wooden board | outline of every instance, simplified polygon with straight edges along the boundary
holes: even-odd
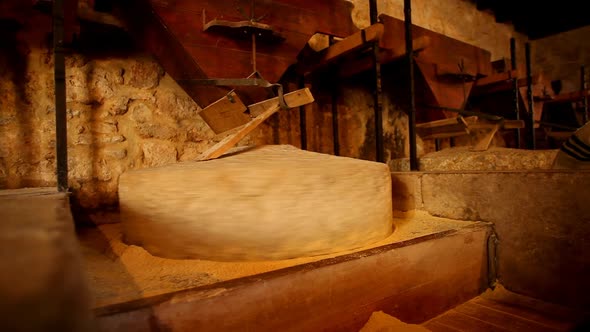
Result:
[[[278,97],[255,104],[249,106],[249,109],[257,116],[235,132],[232,133],[201,154],[198,160],[207,160],[217,158],[224,154],[267,119],[275,113],[280,110],[280,106]],[[307,87],[287,94],[284,97],[285,101],[290,108],[297,107],[311,103],[315,100]]]
[[[184,0],[161,1],[157,0],[129,0],[121,3],[123,16],[130,27],[130,31],[139,44],[154,55],[165,69],[201,107],[205,107],[221,98],[229,92],[228,88],[199,86],[190,83],[190,79],[215,78],[245,78],[253,72],[251,38],[239,39],[220,33],[203,31],[203,21],[207,22],[216,18],[231,22],[239,22],[245,19],[238,9],[250,15],[251,0],[226,1]],[[279,43],[265,43],[261,41],[257,43],[257,68],[264,78],[271,82],[277,82],[289,66],[296,62],[296,58],[313,34],[319,32],[342,37],[352,34],[357,30],[352,21],[351,14],[352,6],[349,2],[342,0],[309,1],[273,0],[271,1],[257,1],[255,9],[254,17],[263,17],[258,23],[264,24],[281,33],[285,40]],[[236,91],[247,105],[264,99],[266,90],[260,89],[252,89],[236,87]]]
[[[244,112],[248,109],[242,102],[239,97],[235,92],[231,92],[231,93],[223,97],[200,111],[199,114],[216,134],[219,134],[243,125],[247,123],[250,119]]]
[[[435,64],[447,64],[450,66],[455,66],[463,61],[466,72],[475,73],[484,76],[491,75],[491,53],[483,49],[418,26],[413,25],[412,30],[412,37],[415,39],[424,36],[428,37],[430,41],[429,46],[417,55],[417,60],[428,63]],[[385,30],[381,47],[391,49],[405,49],[405,21],[383,14],[379,16],[380,20],[385,25]]]
[[[427,328],[434,332],[461,331],[473,331],[526,332],[533,331],[544,332],[575,331],[586,315],[580,311],[544,302],[507,291],[502,285],[498,285],[493,291],[489,290],[481,295],[423,324]]]
[[[422,322],[478,295],[485,283],[485,243],[489,226],[474,222],[454,231],[442,233],[436,232],[430,235],[341,257],[316,262],[203,288],[170,295],[148,305],[138,305],[137,301],[129,304],[126,309],[99,315],[98,324],[103,331],[124,331],[166,327],[173,330],[202,331],[322,331],[357,332],[367,321],[372,312],[381,310],[411,324]]]
[[[332,253],[361,247],[384,239],[393,231],[390,172],[385,164],[302,151],[291,146],[264,146],[205,162],[188,162],[157,168],[132,171],[122,175],[119,184],[121,220],[126,240],[131,244],[141,245],[153,255],[169,258],[190,258],[227,261],[253,261],[286,259]]]
[[[423,140],[428,139],[432,139],[453,137],[458,136],[465,135],[469,134],[468,124],[463,117],[455,117],[457,118],[452,118],[437,120],[430,122],[416,125],[416,130],[418,134]]]

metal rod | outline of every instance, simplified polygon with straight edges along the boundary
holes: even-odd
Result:
[[[372,44],[373,54],[373,60],[374,88],[373,92],[374,102],[375,133],[376,145],[376,162],[385,162],[384,151],[383,133],[382,112],[382,92],[381,69],[381,65],[379,61],[379,42],[377,41]],[[377,4],[376,0],[370,0],[370,12],[371,24],[377,23],[378,19]]]
[[[299,108],[300,122],[300,137],[301,149],[303,150],[307,150],[307,137],[306,116],[306,111],[305,106],[300,106]],[[299,88],[304,88],[305,86],[305,80],[304,76],[301,76],[299,80]]]
[[[515,119],[520,121],[520,112],[519,105],[520,101],[519,94],[518,75],[517,73],[513,79],[513,91],[514,97],[513,101],[514,103]],[[517,70],[516,47],[516,39],[511,37],[510,42],[511,64],[511,70],[516,71]],[[521,131],[518,127],[515,131],[515,143],[517,148],[521,148]]]
[[[580,88],[583,96],[583,123],[587,123],[589,119],[588,108],[589,108],[588,103],[588,98],[586,93],[584,92],[587,88],[587,84],[585,70],[585,66],[581,66],[581,78],[580,76],[581,82]]]
[[[54,0],[53,5],[53,36],[54,58],[55,103],[56,113],[56,153],[57,175],[57,190],[65,193],[68,189],[68,174],[67,151],[67,127],[66,104],[65,67],[64,40],[64,0]]]
[[[413,54],[413,50],[411,6],[411,0],[404,0],[405,33],[406,49],[409,74],[409,107],[410,105],[409,114],[409,141],[410,163],[410,169],[413,171],[417,171],[419,167],[418,163],[416,141],[416,114],[415,91],[414,63]]]
[[[529,129],[528,131],[527,144],[527,148],[534,150],[536,146],[535,135],[535,130],[534,126],[535,122],[534,111],[534,103],[532,87],[532,78],[531,51],[531,47],[529,41],[525,45],[526,76],[527,78],[527,100],[529,108],[527,125]]]
[[[370,24],[372,25],[377,23],[378,21],[378,15],[377,4],[377,0],[369,0],[370,12]]]
[[[338,85],[335,80],[332,85],[332,117],[333,139],[333,145],[334,155],[339,156],[340,154],[339,132],[339,128],[338,103]],[[333,36],[329,36],[329,45],[333,45],[335,42]],[[337,78],[337,75],[332,76]]]

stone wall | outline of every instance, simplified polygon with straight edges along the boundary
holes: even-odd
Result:
[[[590,72],[590,44],[587,40],[590,33],[590,27],[585,27],[543,38],[532,42],[532,46],[533,66],[537,69],[541,70],[552,80],[562,80],[562,93],[572,92],[580,89],[580,66],[585,65],[587,69],[587,73]]]
[[[124,52],[113,56],[87,56],[79,53],[69,54],[66,61],[69,184],[78,204],[86,208],[115,205],[117,201],[118,175],[129,169],[158,166],[179,161],[193,159],[213,143],[214,134],[197,113],[199,108],[150,56]],[[53,55],[46,42],[47,32],[51,31],[49,17],[31,12],[32,17],[18,24],[14,21],[15,30],[2,33],[0,58],[0,188],[12,188],[55,185],[55,118],[53,68]]]

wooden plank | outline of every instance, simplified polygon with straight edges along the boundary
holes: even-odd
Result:
[[[468,124],[463,117],[457,117],[455,118],[443,119],[417,125],[416,128],[418,134],[423,140],[428,139],[445,138],[459,136],[469,134]]]
[[[456,117],[458,118],[449,118],[422,123],[416,125],[416,128],[421,128],[419,129],[428,128],[432,128],[445,126],[452,125],[456,125],[456,124],[461,122],[460,117]]]
[[[534,308],[524,308],[513,305],[509,303],[502,303],[495,301],[485,299],[481,297],[478,297],[470,301],[471,303],[485,307],[491,310],[493,310],[507,314],[516,316],[533,321],[546,327],[561,331],[567,331],[574,327],[574,324],[570,322],[565,322],[550,316],[535,311]]]
[[[346,66],[342,66],[339,70],[339,77],[349,77],[371,69],[373,65],[373,61],[372,57],[367,56],[360,59],[349,62],[347,62]],[[378,58],[380,63],[384,64],[405,58],[406,54],[405,48],[398,47],[391,49],[381,48]],[[428,36],[421,36],[413,40],[413,46],[414,52],[418,52],[428,47],[430,40]]]
[[[439,323],[456,329],[460,331],[469,332],[508,332],[512,330],[503,328],[490,324],[489,323],[453,310],[451,310],[446,313],[434,319],[433,322]]]
[[[511,70],[511,71],[499,73],[484,77],[481,78],[476,81],[475,84],[474,88],[481,88],[488,85],[492,85],[500,83],[503,83],[510,80],[515,77],[519,76],[517,70]]]
[[[502,129],[520,129],[525,128],[525,124],[524,120],[503,120],[502,125],[501,123]]]
[[[560,305],[542,301],[528,296],[518,294],[508,290],[500,285],[501,286],[496,287],[493,292],[489,292],[483,293],[480,297],[485,300],[493,301],[513,307],[529,310],[533,310],[538,314],[555,319],[572,322],[578,322],[588,313]]]
[[[304,88],[284,95],[284,99],[287,105],[291,108],[302,106],[313,102],[314,100],[309,89],[308,88]],[[257,117],[266,111],[270,107],[273,105],[278,104],[279,100],[278,97],[269,99],[248,106],[249,111],[251,116]]]
[[[197,160],[206,160],[218,158],[230,149],[267,119],[275,113],[280,110],[278,98],[274,98],[250,106],[249,108],[257,110],[264,109],[264,111],[260,112],[254,119],[242,127],[236,132],[228,136],[203,153]],[[311,103],[315,100],[308,88],[304,88],[285,95],[285,100],[289,107],[296,107]]]
[[[413,38],[418,38],[427,35],[430,39],[429,47],[425,49],[417,55],[417,60],[429,63],[446,63],[454,65],[464,62],[466,72],[474,72],[480,75],[486,76],[492,74],[491,61],[491,53],[483,49],[418,26],[413,25]],[[385,32],[383,36],[383,43],[382,47],[392,49],[405,49],[405,21],[383,14],[379,16],[380,20],[385,26]]]
[[[514,332],[527,332],[531,331],[542,332],[554,332],[555,329],[545,326],[534,321],[512,315],[467,302],[466,303],[455,308],[454,310],[465,315]]]
[[[452,327],[448,326],[436,321],[430,321],[423,324],[421,324],[433,332],[462,332],[462,331]]]
[[[469,227],[453,234],[401,244],[396,247],[382,247],[349,255],[302,265],[215,285],[205,289],[195,289],[171,295],[148,306],[144,305],[135,309],[100,315],[97,322],[104,331],[128,331],[151,320],[153,329],[165,327],[175,331],[345,331],[358,331],[366,322],[372,312],[382,310],[408,323],[421,322],[477,295],[485,281],[485,258],[482,254],[488,234],[488,226],[475,228]]]
[[[247,109],[235,92],[232,92],[203,109],[198,113],[215,133],[219,134],[243,125],[249,122],[250,118],[244,113]]]
[[[588,90],[570,92],[570,93],[561,94],[554,96],[552,100],[546,101],[549,103],[562,103],[573,102],[581,100],[585,97],[590,97],[590,89],[586,89]]]
[[[371,42],[378,41],[382,37],[384,30],[383,24],[377,23],[366,28],[351,35],[322,51],[313,55],[303,59],[303,65],[298,69],[301,74],[313,71],[321,67],[334,62],[336,60],[341,57],[357,50],[367,45]]]

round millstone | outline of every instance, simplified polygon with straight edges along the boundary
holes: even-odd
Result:
[[[142,246],[153,255],[170,258],[187,258],[232,261],[275,260],[334,253],[359,248],[386,238],[393,232],[391,184],[390,173],[386,164],[303,151],[288,145],[278,145],[250,149],[210,161],[188,162],[126,172],[120,177],[119,190],[121,217],[125,239],[128,243]]]

